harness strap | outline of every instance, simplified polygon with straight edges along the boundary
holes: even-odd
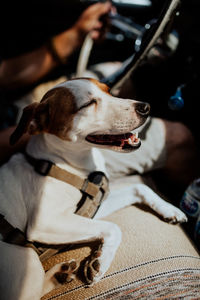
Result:
[[[16,245],[21,246],[29,247],[35,250],[39,257],[41,262],[45,261],[45,260],[59,252],[59,250],[63,248],[63,245],[58,245],[56,248],[38,247],[37,243],[33,244],[35,243],[30,242],[27,240],[25,235],[20,229],[16,228],[9,223],[1,213],[0,215],[0,234],[2,235],[3,239],[4,242]]]
[[[78,204],[75,213],[84,217],[93,218],[102,202],[106,198],[108,190],[108,180],[103,172],[97,171],[92,173],[85,179],[67,171],[57,166],[50,161],[42,159],[36,159],[26,153],[24,153],[26,160],[33,166],[35,171],[39,174],[43,176],[50,176],[57,179],[67,183],[79,189],[82,193],[82,197]],[[49,246],[38,243],[32,243],[27,240],[25,235],[22,231],[17,228],[14,228],[10,223],[5,220],[4,216],[0,214],[0,232],[2,235],[4,241],[13,244],[30,247],[34,249],[39,256],[41,261],[42,262],[54,255],[60,251],[66,248],[66,245]]]
[[[84,178],[81,177],[75,174],[69,172],[57,166],[53,163],[50,161],[43,159],[37,159],[33,157],[26,153],[24,153],[25,157],[29,163],[33,166],[35,171],[39,174],[45,176],[50,176],[67,183],[74,186],[82,192],[84,192],[93,197],[96,197],[99,191],[99,187],[93,183]]]
[[[25,234],[20,230],[21,229],[16,228],[9,223],[1,213],[0,216],[0,233],[2,234],[3,240],[4,242],[17,245],[22,246],[30,247],[34,249],[39,256],[39,252],[37,248],[38,247],[35,247],[33,243],[27,241]]]
[[[0,226],[1,230],[0,233],[2,234],[3,238],[4,241],[8,243],[15,244],[23,246],[27,243],[25,236],[23,232],[17,228],[13,227],[4,217],[1,213],[0,215]]]
[[[109,183],[107,178],[104,173],[99,171],[93,172],[86,179],[74,174],[67,171],[57,166],[50,161],[42,159],[37,159],[33,157],[26,153],[24,153],[26,160],[33,166],[35,171],[39,174],[43,176],[50,176],[57,179],[67,183],[79,189],[82,193],[82,197],[77,205],[75,213],[84,217],[93,218],[96,213],[102,202],[106,197],[108,193],[109,187]],[[64,245],[58,245],[53,247],[36,243],[27,243],[24,245],[34,248],[39,256],[41,262],[43,262],[63,249],[67,250],[69,248]]]
[[[49,246],[42,245],[45,247],[42,247],[37,243],[30,242],[27,240],[25,235],[20,229],[16,228],[9,223],[1,213],[0,215],[0,234],[2,235],[3,239],[4,242],[20,246],[29,247],[35,250],[39,257],[41,262],[42,262],[59,252],[59,250],[63,249],[63,245],[57,245],[56,248],[49,248]]]
[[[53,164],[48,174],[48,176],[50,176],[67,183],[75,187],[81,191],[93,197],[96,197],[99,191],[99,187],[86,179],[84,179],[61,168]]]

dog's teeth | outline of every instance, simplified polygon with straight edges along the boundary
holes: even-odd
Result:
[[[133,143],[133,142],[130,137],[128,140],[128,143],[132,145]]]

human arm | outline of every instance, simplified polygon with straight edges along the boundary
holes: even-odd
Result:
[[[79,47],[80,47],[87,33],[91,32],[92,38],[97,39],[101,37],[101,29],[103,29],[103,24],[100,20],[100,17],[107,14],[111,10],[112,6],[110,2],[105,3],[97,3],[88,7],[81,15],[75,24],[69,29],[53,37],[51,41],[51,46],[50,48],[48,43],[46,43],[39,48],[30,52],[25,53],[19,56],[3,60],[0,66],[0,88],[6,90],[13,90],[36,83],[62,62],[67,62],[71,54]],[[56,59],[53,52],[51,47],[53,47],[53,49],[61,60]]]

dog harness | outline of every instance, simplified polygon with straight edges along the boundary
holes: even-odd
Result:
[[[50,161],[42,159],[37,159],[33,157],[26,153],[23,153],[28,163],[33,166],[35,171],[42,176],[50,176],[57,179],[69,184],[75,187],[81,191],[82,196],[78,204],[75,213],[84,217],[93,218],[98,210],[103,200],[105,200],[109,190],[109,184],[108,179],[104,173],[100,171],[96,171],[89,174],[88,178],[83,178],[79,176],[69,172],[57,166]],[[0,234],[2,234],[4,241],[9,243],[23,246],[27,246],[32,248],[36,251],[40,258],[42,262],[54,255],[64,248],[66,249],[66,246],[62,245],[51,248],[48,246],[42,245],[39,243],[34,243],[28,242],[23,232],[17,228],[14,228],[0,213]]]
[[[81,191],[82,197],[77,206],[75,213],[88,218],[93,218],[98,210],[98,209],[102,202],[106,198],[109,189],[108,184],[108,179],[104,173],[100,171],[96,171],[89,174],[88,178],[83,178],[79,176],[69,172],[57,166],[50,161],[42,159],[36,159],[25,152],[25,157],[28,162],[33,166],[35,171],[39,174],[43,176],[50,176],[57,179],[69,184],[75,187]]]

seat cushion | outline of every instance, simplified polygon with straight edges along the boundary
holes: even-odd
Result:
[[[151,211],[138,206],[131,206],[114,213],[105,219],[120,225],[122,232],[122,242],[109,269],[101,281],[89,288],[78,278],[71,282],[63,285],[42,297],[42,300],[59,299],[79,300],[88,299],[174,299],[189,297],[197,299],[200,295],[200,256],[180,225],[175,225],[167,224]],[[88,245],[82,245],[82,246],[70,249],[66,252],[59,254],[45,262],[43,267],[47,270],[56,263],[73,259],[82,260],[91,253]]]

